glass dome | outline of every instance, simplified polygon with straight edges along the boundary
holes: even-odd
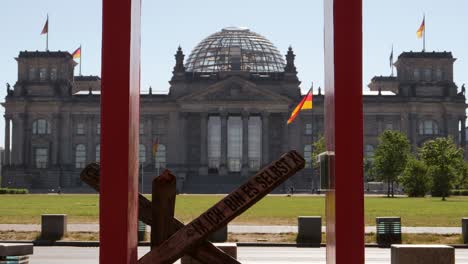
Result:
[[[192,51],[187,61],[185,66],[188,72],[211,72],[234,71],[263,72],[283,72],[285,65],[283,57],[276,47],[268,40],[264,37],[246,28],[234,27],[228,27],[207,37],[198,44]]]

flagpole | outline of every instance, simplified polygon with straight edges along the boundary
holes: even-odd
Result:
[[[426,34],[426,26],[425,15],[424,13],[423,19],[424,23],[423,36],[423,52],[425,52],[425,48]]]
[[[79,71],[79,75],[82,76],[82,46],[80,43],[80,64]]]
[[[49,31],[48,26],[49,28],[48,24],[49,26],[49,17],[47,13],[47,18],[46,22],[47,20],[46,24],[47,22],[47,26],[46,41],[46,51],[49,51],[48,46],[48,39]]]

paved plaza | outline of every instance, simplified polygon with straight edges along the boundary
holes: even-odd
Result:
[[[283,247],[238,247],[238,259],[245,264],[288,264],[292,263],[299,264],[312,263],[321,264],[325,264],[325,248],[305,248]],[[71,264],[98,264],[98,248],[72,247],[35,247],[35,253],[30,259],[32,264],[60,264],[64,263]],[[386,264],[390,263],[390,249],[372,248],[366,248],[366,264]],[[456,249],[456,264],[468,264],[468,249]],[[149,247],[139,247],[139,257],[148,252]]]

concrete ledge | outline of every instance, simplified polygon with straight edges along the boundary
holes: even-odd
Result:
[[[67,230],[67,214],[45,214],[41,216],[41,239],[46,240],[60,240],[66,234]]]
[[[455,249],[452,247],[444,245],[410,245],[398,244],[391,246],[391,264],[455,264]]]
[[[235,243],[214,243],[215,246],[235,259],[237,259],[237,244]],[[181,258],[181,264],[203,264],[187,255]]]
[[[33,244],[31,243],[15,244],[17,243],[0,243],[0,257],[11,256],[22,256],[29,255],[33,254]]]

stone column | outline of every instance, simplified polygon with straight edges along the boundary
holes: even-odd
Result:
[[[411,142],[413,152],[417,150],[417,138],[419,133],[418,128],[418,119],[416,114],[412,113],[410,113],[409,116],[409,132],[408,136]]]
[[[288,113],[282,113],[281,118],[282,116],[282,150],[283,152],[287,152],[289,149],[289,127],[287,123],[287,121],[289,117]]]
[[[207,149],[207,144],[208,144],[207,140],[207,136],[208,130],[207,132],[208,120],[208,114],[206,113],[200,113],[200,163],[199,174],[202,175],[206,175],[208,174]]]
[[[12,164],[19,165],[23,164],[24,160],[23,159],[25,145],[24,147],[24,142],[31,142],[25,140],[24,125],[25,115],[23,114],[18,114],[13,117],[13,142],[12,147],[13,145],[12,154]]]
[[[220,175],[226,175],[227,173],[227,155],[228,131],[227,122],[228,117],[228,113],[226,112],[222,112],[220,113],[221,127],[221,156],[220,167],[219,171]]]
[[[262,122],[262,160],[263,165],[267,165],[270,161],[269,156],[269,119],[270,113],[266,112],[262,112],[261,114]]]
[[[11,117],[5,115],[5,146],[4,159],[5,165],[10,165],[10,125]]]
[[[249,141],[248,134],[249,114],[248,112],[244,111],[242,113],[242,168],[241,172],[242,176],[248,176],[249,168],[249,158],[248,153],[249,147],[248,143]]]
[[[59,159],[60,139],[60,118],[59,114],[53,114],[52,117],[52,123],[51,121],[52,129],[52,137],[53,141],[51,145],[52,145],[52,152],[51,150],[52,156],[52,165],[57,165],[60,163]]]
[[[461,137],[460,141],[462,149],[465,150],[466,144],[466,116],[463,116],[461,120]]]
[[[180,139],[179,144],[180,142],[179,149],[179,165],[181,165],[184,169],[184,173],[187,166],[187,138],[189,134],[188,135],[187,126],[187,121],[188,113],[184,112],[181,113],[179,113],[179,117],[180,131],[179,130],[180,135]]]

